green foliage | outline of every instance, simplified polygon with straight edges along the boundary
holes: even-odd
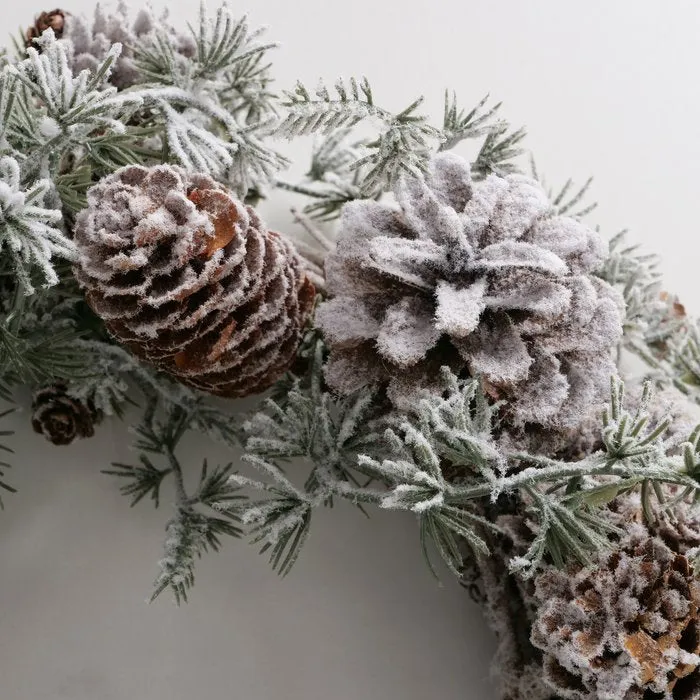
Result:
[[[422,549],[428,555],[431,544],[454,574],[462,570],[464,554],[459,542],[467,542],[477,558],[488,554],[488,533],[499,535],[499,530],[484,514],[486,506],[504,496],[515,497],[529,513],[536,533],[529,550],[511,561],[511,569],[529,577],[546,561],[561,567],[572,561],[586,562],[621,532],[608,516],[607,503],[621,493],[638,488],[647,513],[653,512],[649,501],[654,494],[665,508],[660,483],[680,487],[683,497],[694,497],[700,488],[697,452],[700,428],[692,434],[681,456],[674,441],[667,442],[668,419],[653,424],[650,418],[651,385],[646,385],[641,399],[632,413],[625,407],[623,385],[618,379],[612,382],[610,405],[603,418],[602,450],[574,463],[526,453],[503,453],[494,438],[496,406],[489,405],[476,380],[461,381],[445,369],[443,395],[425,396],[412,416],[383,417],[385,430],[361,417],[372,411],[372,396],[363,394],[339,424],[342,407],[313,382],[305,389],[298,385],[289,392],[290,400],[285,409],[271,402],[245,426],[249,435],[246,459],[269,477],[270,481],[253,480],[235,474],[235,484],[259,489],[269,497],[232,508],[245,523],[253,526],[254,540],[273,550],[273,565],[286,573],[297,558],[309,530],[312,510],[338,496],[354,503],[412,512],[417,516]],[[278,465],[279,460],[303,456],[311,463],[311,474],[302,488],[295,486]],[[349,443],[358,461],[338,457]],[[328,430],[326,426],[344,424],[342,430]]]
[[[188,600],[188,593],[195,581],[194,570],[196,561],[209,551],[218,552],[221,546],[221,536],[238,537],[241,532],[231,521],[204,515],[187,508],[178,507],[175,515],[166,525],[165,555],[160,562],[161,571],[154,584],[154,591],[151,597],[151,603],[167,588],[171,589],[178,605]]]
[[[202,4],[198,28],[192,30],[196,45],[196,55],[188,60],[177,52],[165,30],[156,33],[152,41],[135,46],[135,63],[142,79],[140,89],[133,92],[150,112],[150,122],[162,132],[169,156],[189,170],[206,172],[227,182],[243,196],[253,187],[265,187],[279,169],[287,165],[287,160],[265,143],[264,138],[270,132],[276,113],[275,97],[267,89],[270,79],[264,57],[275,44],[258,42],[262,30],[250,30],[246,17],[236,20],[226,6],[219,8],[212,22]]]
[[[123,93],[118,96],[116,89],[107,85],[107,81],[121,50],[121,45],[115,44],[93,75],[86,71],[74,76],[70,67],[66,47],[62,42],[56,41],[52,31],[48,29],[41,38],[41,53],[32,46],[27,51],[27,58],[6,68],[2,78],[3,82],[15,81],[25,89],[20,90],[14,103],[15,109],[6,112],[7,137],[10,145],[22,154],[22,142],[31,141],[33,147],[24,160],[22,169],[27,173],[35,173],[45,169],[47,164],[53,170],[68,150],[80,146],[88,147],[98,133],[105,142],[111,136],[122,136],[126,124],[142,102],[138,96]]]
[[[11,467],[10,463],[5,460],[0,458],[0,489],[4,490],[11,493],[15,493],[16,489],[5,482],[4,477],[4,472]],[[14,434],[14,431],[6,429],[2,429],[0,432],[0,455],[6,455],[13,454],[14,450],[12,448],[5,444],[4,439]],[[15,411],[11,408],[0,412],[0,421]],[[0,509],[4,507],[2,498],[0,496]]]
[[[449,91],[445,91],[445,100],[443,122],[443,130],[445,138],[439,150],[450,150],[466,139],[479,138],[489,133],[502,123],[495,119],[502,104],[501,102],[486,108],[489,98],[489,94],[481,99],[477,105],[468,111],[458,107],[457,96],[453,91],[451,100]]]
[[[137,465],[117,463],[103,472],[122,480],[121,493],[130,498],[132,507],[147,496],[159,507],[161,489],[166,480],[171,477],[176,493],[175,513],[166,526],[164,556],[159,563],[161,571],[156,579],[151,600],[155,600],[165,589],[170,588],[178,604],[187,601],[188,592],[194,583],[195,561],[208,551],[220,549],[223,536],[238,537],[242,534],[233,505],[244,498],[239,492],[239,486],[235,483],[232,464],[210,469],[206,460],[204,460],[196,488],[189,493],[185,484],[185,468],[175,454],[179,445],[188,430],[199,428],[204,415],[212,415],[213,411],[203,414],[198,411],[198,401],[188,401],[185,395],[179,399],[158,393],[151,387],[146,389],[147,402],[142,423],[135,429],[136,437],[134,447],[139,453]],[[166,463],[160,468],[154,461],[158,457]],[[225,510],[230,511],[225,518],[219,515]]]
[[[36,272],[41,276],[44,286],[51,286],[58,283],[58,278],[51,259],[57,256],[71,260],[75,259],[75,249],[72,243],[56,225],[62,218],[61,211],[43,207],[50,184],[48,180],[39,180],[29,189],[22,189],[20,182],[20,165],[12,156],[0,157],[0,252],[8,256],[14,272],[27,295],[34,293],[35,289],[32,283],[32,277]]]
[[[338,216],[344,204],[357,198],[378,198],[403,176],[422,177],[435,151],[452,149],[465,139],[484,138],[473,168],[473,174],[478,179],[492,173],[505,174],[518,170],[513,162],[522,152],[520,144],[525,135],[524,129],[512,131],[506,121],[495,119],[501,103],[486,108],[488,95],[469,111],[458,108],[456,97],[446,94],[442,129],[429,125],[426,117],[416,113],[423,100],[418,98],[402,112],[395,114],[377,105],[368,81],[363,80],[338,81],[332,93],[323,83],[313,93],[299,82],[293,92],[285,92],[287,113],[276,132],[288,138],[314,133],[323,136],[314,149],[311,166],[307,176],[310,185],[304,183],[294,186],[278,182],[282,187],[310,197],[312,201],[304,207],[304,213],[322,220],[330,220]],[[350,137],[355,127],[363,121],[379,125],[376,138],[352,142]]]
[[[391,187],[399,177],[406,174],[421,176],[425,171],[434,149],[432,144],[442,139],[441,131],[429,125],[426,117],[416,113],[424,98],[417,99],[401,112],[395,114],[375,104],[372,89],[366,78],[359,80],[351,78],[346,85],[343,81],[336,82],[333,94],[322,82],[312,94],[302,83],[298,83],[293,91],[285,92],[286,101],[282,104],[288,112],[277,128],[277,133],[288,138],[316,133],[329,135],[338,130],[345,132],[368,118],[380,124],[378,136],[365,144],[365,153],[348,166],[350,170],[363,169],[361,181],[357,185],[363,196],[372,196]]]
[[[344,499],[362,509],[373,507],[411,512],[417,520],[420,544],[428,561],[435,550],[451,571],[460,573],[468,544],[474,557],[486,557],[494,543],[507,536],[486,516],[504,500],[513,501],[535,530],[529,548],[511,561],[511,569],[528,577],[545,564],[584,562],[618,535],[606,506],[619,494],[637,489],[648,520],[683,500],[697,499],[700,482],[700,429],[679,446],[667,436],[668,421],[652,424],[649,388],[633,411],[627,410],[621,383],[613,382],[610,405],[603,419],[600,451],[575,462],[504,450],[499,405],[488,401],[477,378],[463,380],[445,371],[442,391],[425,396],[409,413],[397,414],[381,395],[366,391],[341,399],[323,389],[324,346],[312,331],[300,355],[311,366],[307,377],[287,377],[242,427],[226,408],[159,375],[111,342],[101,321],[89,312],[69,268],[76,255],[68,234],[93,182],[127,163],[177,162],[187,169],[207,172],[250,201],[275,185],[309,198],[303,213],[325,221],[337,217],[346,203],[359,198],[380,198],[404,176],[422,177],[434,153],[480,138],[473,178],[515,172],[524,134],[499,118],[500,103],[490,106],[486,97],[471,109],[461,108],[455,95],[446,93],[442,125],[435,128],[421,112],[420,98],[398,113],[379,105],[366,78],[310,90],[301,83],[279,99],[271,89],[270,52],[274,45],[223,6],[212,20],[202,8],[198,26],[192,28],[196,55],[185,58],[167,29],[150,33],[130,47],[139,76],[132,88],[119,91],[108,81],[121,47],[113,46],[95,72],[72,73],[69,49],[48,31],[35,47],[16,59],[0,56],[0,395],[9,400],[13,385],[68,380],[71,395],[91,401],[99,411],[121,415],[130,403],[144,414],[135,432],[135,459],[107,468],[133,506],[147,498],[158,508],[164,488],[174,488],[175,502],[152,598],[169,588],[181,603],[193,585],[196,560],[227,538],[247,534],[283,576],[292,569],[310,532],[314,510]],[[700,332],[673,298],[661,294],[655,260],[626,245],[618,235],[599,274],[622,291],[626,304],[624,346],[646,360],[654,384],[675,386],[700,403]],[[195,466],[193,479],[177,454],[187,432],[199,431],[233,448],[246,441],[245,463],[262,475],[255,478],[236,473],[233,464]],[[305,182],[290,185],[277,179],[287,160],[270,146],[270,136],[292,137],[317,134]],[[582,218],[594,208],[584,202],[591,180],[577,189],[570,180],[550,195],[554,213]],[[299,216],[319,247],[309,251],[309,269],[322,280],[323,257],[332,244]],[[299,462],[308,467],[298,485],[292,473]],[[260,492],[254,501],[242,497],[242,487]],[[14,490],[1,479],[8,464],[0,461],[0,489]],[[11,452],[4,442],[10,431],[0,431],[0,451]],[[367,139],[357,138],[358,127],[374,129]]]
[[[531,173],[533,178],[539,181],[547,191],[547,195],[552,205],[554,214],[560,216],[564,215],[580,220],[597,208],[598,202],[585,203],[585,201],[593,181],[592,177],[588,178],[581,187],[575,188],[573,179],[569,178],[560,189],[556,190],[548,186],[544,178],[539,175],[534,159],[531,156]]]
[[[133,465],[118,463],[113,463],[113,469],[103,469],[102,473],[120,478],[128,481],[119,489],[123,496],[131,497],[130,507],[135,506],[144,496],[149,496],[157,509],[160,503],[160,490],[163,480],[173,472],[171,468],[158,469],[147,455],[142,454],[139,459],[141,464]]]
[[[20,383],[32,385],[46,379],[81,379],[90,373],[90,357],[75,348],[76,333],[70,329],[56,330],[53,336],[48,335],[45,330],[16,334],[10,325],[0,323],[0,381],[12,384]]]
[[[526,134],[524,127],[513,131],[507,123],[499,123],[488,132],[472,166],[472,172],[476,178],[483,178],[490,174],[505,175],[520,170],[512,161],[522,154],[524,149],[520,145]]]

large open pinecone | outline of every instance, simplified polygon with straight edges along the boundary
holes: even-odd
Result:
[[[150,167],[128,166],[103,179],[88,191],[88,208],[78,215],[75,237],[80,256],[75,272],[94,311],[103,319],[112,334],[139,356],[188,385],[217,395],[235,397],[260,392],[274,383],[292,364],[314,301],[314,288],[305,276],[292,244],[278,234],[268,231],[253,209],[239,202],[226,190],[206,175],[191,175],[172,165]]]
[[[608,395],[610,376],[617,372],[610,353],[622,334],[621,299],[611,286],[593,274],[607,252],[599,234],[574,219],[556,215],[539,183],[522,175],[490,176],[478,184],[471,181],[469,163],[452,153],[436,156],[424,181],[407,177],[395,191],[400,208],[370,200],[351,203],[345,207],[337,249],[326,262],[327,287],[332,299],[318,307],[317,319],[331,350],[325,378],[336,391],[350,393],[365,384],[386,383],[393,402],[410,406],[418,390],[434,381],[440,364],[481,376],[489,393],[508,402],[512,424],[573,427]]]
[[[613,551],[602,556],[594,566],[567,572],[551,569],[537,579],[536,598],[540,606],[532,628],[532,643],[543,651],[544,677],[559,697],[574,700],[697,700],[700,696],[700,583],[689,559],[683,554],[673,550],[659,537],[653,537],[641,524],[633,524],[625,541]],[[693,522],[696,537],[698,523]]]

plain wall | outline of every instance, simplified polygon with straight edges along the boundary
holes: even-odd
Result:
[[[125,425],[103,425],[94,439],[59,449],[30,434],[27,413],[14,417],[16,465],[9,478],[21,493],[8,497],[0,521],[0,700],[184,700],[213,697],[241,700],[488,700],[495,697],[488,667],[494,644],[477,608],[451,578],[439,588],[422,563],[415,521],[409,516],[376,512],[368,522],[352,508],[341,506],[317,517],[306,549],[291,576],[281,581],[244,542],[228,542],[221,553],[201,560],[190,605],[178,610],[165,594],[151,607],[144,603],[156,573],[171,496],[166,492],[159,512],[145,502],[130,511],[114,480],[99,473],[112,460],[131,461]],[[700,179],[700,105],[697,68],[700,64],[700,5],[694,2],[517,0],[432,1],[406,0],[258,0],[249,7],[252,22],[271,25],[269,36],[284,42],[277,59],[278,87],[291,87],[298,77],[312,86],[321,78],[367,74],[380,104],[399,109],[424,93],[428,110],[439,124],[444,88],[455,89],[467,108],[487,92],[504,103],[504,116],[529,128],[528,146],[551,184],[595,175],[593,195],[601,204],[591,218],[607,236],[629,226],[634,240],[663,255],[669,290],[679,292],[690,311],[697,312],[697,192]],[[34,12],[52,8],[2,0],[3,27],[10,31],[30,23]],[[187,447],[193,469],[206,454],[213,462],[238,458],[194,438]],[[283,231],[294,197],[283,195],[265,208],[270,223]],[[198,3],[175,0],[167,4],[176,23],[194,19]],[[308,160],[308,141],[289,150],[301,159],[294,172],[303,172]],[[76,13],[90,9],[89,0],[77,0],[63,8]]]

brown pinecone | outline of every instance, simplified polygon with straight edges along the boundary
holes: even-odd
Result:
[[[532,628],[532,643],[543,652],[544,677],[562,698],[599,700],[697,700],[700,696],[700,584],[688,558],[668,547],[661,539],[651,536],[640,523],[630,526],[630,534],[618,549],[601,557],[597,565],[568,572],[549,570],[537,579],[536,598],[540,606]]]
[[[244,205],[208,176],[188,174],[177,166],[162,165],[149,168],[130,165],[104,178],[88,192],[88,207],[77,218],[75,237],[80,256],[75,272],[92,308],[104,320],[109,331],[137,355],[190,386],[221,396],[242,397],[270,387],[294,361],[302,332],[312,310],[315,292],[291,243],[266,228],[253,209]]]
[[[94,436],[94,427],[100,420],[102,416],[95,408],[91,401],[83,401],[68,394],[66,385],[60,382],[39,389],[34,393],[32,403],[32,425],[34,430],[56,445],[68,445],[76,438],[85,438]]]
[[[56,38],[60,38],[63,34],[67,13],[60,9],[55,9],[49,12],[43,12],[36,17],[34,24],[26,30],[25,37],[25,46],[37,48],[34,39],[39,38],[44,31],[50,28],[54,31]]]

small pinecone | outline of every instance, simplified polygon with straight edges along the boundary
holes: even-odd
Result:
[[[331,349],[325,377],[334,390],[347,394],[368,383],[388,384],[388,394],[398,406],[411,406],[418,391],[434,382],[441,364],[482,377],[487,393],[507,401],[511,424],[574,428],[608,397],[610,376],[616,372],[611,353],[622,335],[621,298],[614,289],[594,274],[607,252],[600,235],[575,219],[556,215],[539,183],[522,175],[490,176],[480,183],[472,183],[469,163],[452,153],[436,156],[424,181],[406,178],[395,191],[400,209],[373,200],[354,202],[345,207],[337,249],[326,262],[327,288],[333,298],[319,307],[316,319]]]
[[[304,274],[293,246],[277,233],[269,232],[254,210],[244,205],[207,175],[192,175],[175,166],[164,165],[152,167],[127,166],[100,181],[88,191],[88,208],[78,215],[75,236],[80,258],[74,271],[92,308],[105,322],[110,332],[136,355],[192,387],[220,396],[239,397],[263,391],[274,383],[293,362],[316,296],[314,288]]]
[[[42,12],[35,20],[34,25],[28,28],[25,34],[25,47],[37,47],[33,40],[39,38],[43,32],[50,28],[52,29],[57,39],[61,38],[63,34],[67,13],[60,9],[55,9],[49,12]]]
[[[91,401],[83,401],[68,394],[66,385],[62,383],[56,383],[35,391],[32,401],[32,424],[34,431],[41,434],[55,445],[68,445],[76,438],[85,438],[94,436],[94,427],[101,419],[101,415]]]
[[[537,578],[536,598],[540,606],[532,630],[531,642],[543,652],[544,677],[560,697],[575,700],[697,700],[700,696],[700,583],[688,558],[668,547],[660,538],[651,536],[643,525],[637,523],[629,525],[629,534],[616,550],[601,557],[595,566],[569,571],[548,570]]]

